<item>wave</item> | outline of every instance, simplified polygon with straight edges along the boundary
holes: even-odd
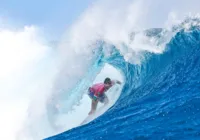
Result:
[[[103,115],[87,125],[78,127],[47,139],[51,140],[66,139],[147,139],[156,138],[163,139],[174,138],[178,139],[183,138],[195,138],[199,137],[199,102],[198,104],[199,97],[198,93],[199,89],[199,70],[200,36],[199,19],[198,17],[192,18],[191,17],[185,19],[182,23],[172,27],[170,30],[162,29],[151,29],[147,31],[136,33],[128,38],[133,42],[145,47],[138,51],[137,49],[122,43],[120,49],[113,44],[111,45],[104,41],[101,46],[103,48],[109,46],[112,48],[109,52],[104,53],[105,48],[100,54],[104,56],[99,59],[104,63],[108,63],[120,71],[124,77],[124,85],[120,97],[114,105],[105,113]]]

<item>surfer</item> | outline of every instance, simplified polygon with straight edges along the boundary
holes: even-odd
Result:
[[[96,110],[98,102],[104,103],[105,105],[108,104],[109,101],[107,96],[106,96],[105,92],[109,89],[115,84],[118,83],[116,84],[121,84],[121,82],[117,80],[112,80],[109,78],[105,78],[104,83],[98,83],[91,86],[88,90],[88,94],[92,101],[91,106],[91,112],[90,110],[89,115],[93,114]]]

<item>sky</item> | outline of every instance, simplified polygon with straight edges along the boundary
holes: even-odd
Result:
[[[0,0],[0,24],[3,21],[15,27],[27,25],[33,25],[38,26],[43,29],[46,34],[51,38],[60,38],[64,31],[66,31],[68,27],[74,23],[85,10],[92,5],[92,4],[98,0],[59,0],[60,1],[52,0],[33,0],[29,1],[25,0]],[[151,16],[148,16],[147,20],[149,27],[153,27],[150,25],[160,25],[167,19],[167,15],[170,10],[176,12],[178,8],[181,14],[187,9],[192,10],[199,9],[199,4],[200,4],[199,0],[191,0],[191,3],[187,0],[175,0],[177,1],[171,0],[166,1],[154,0],[145,1],[146,5],[150,5],[148,10],[150,10],[152,14]],[[125,2],[120,0],[119,1],[107,0],[99,0],[100,1],[104,1],[104,3],[113,2],[113,6],[114,5],[119,2]],[[140,10],[142,11],[146,10],[145,8]]]
[[[10,24],[15,24],[14,26],[35,25],[40,27],[44,29],[44,31],[50,33],[53,37],[57,37],[61,35],[63,31],[73,23],[85,9],[86,9],[96,0],[42,0],[33,0],[29,1],[25,0],[1,0],[0,9],[0,19],[6,20]]]

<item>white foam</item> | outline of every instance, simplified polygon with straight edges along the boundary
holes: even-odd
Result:
[[[132,32],[141,28],[139,25],[145,14],[145,10],[141,11],[141,8],[143,8],[144,1],[125,1],[117,3],[112,0],[106,1],[97,2],[97,4],[87,10],[81,17],[72,27],[69,33],[69,45],[79,51],[86,50],[91,50],[91,48],[95,48],[95,45],[90,45],[97,40],[103,40],[109,44],[115,45],[117,49],[121,52],[121,54],[125,56],[131,53],[133,53],[132,57],[138,57],[135,55],[139,51],[147,50],[144,48],[141,48],[143,44],[141,40],[140,47],[135,46],[138,44],[133,44],[133,41],[130,40],[130,35]],[[152,47],[148,47],[147,51],[148,50],[151,50],[152,53],[156,49]],[[133,63],[139,63],[136,61],[129,61]],[[156,50],[155,52],[157,52],[160,50]]]
[[[23,122],[27,116],[27,110],[32,97],[34,96],[35,86],[32,92],[30,85],[33,79],[29,79],[30,73],[34,71],[32,69],[35,64],[42,58],[47,50],[46,46],[41,43],[38,38],[37,28],[33,26],[27,26],[19,30],[1,29],[0,32],[0,67],[1,65],[0,74],[0,109],[1,113],[0,120],[0,131],[1,129],[0,139],[14,140],[17,136],[19,130],[23,124]],[[29,84],[27,82],[28,79]]]

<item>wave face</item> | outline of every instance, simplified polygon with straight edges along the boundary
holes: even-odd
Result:
[[[98,118],[86,125],[78,127],[46,139],[49,140],[56,140],[87,139],[198,139],[200,136],[200,97],[199,93],[200,87],[200,31],[198,24],[192,24],[199,22],[199,18],[193,19],[188,18],[177,26],[173,26],[171,30],[173,34],[170,38],[166,37],[168,33],[163,29],[151,29],[145,32],[146,37],[156,39],[158,44],[165,42],[165,50],[161,53],[156,53],[148,51],[143,51],[143,58],[140,64],[136,64],[128,62],[121,52],[119,52],[113,44],[114,48],[112,54],[105,58],[102,58],[104,63],[108,63],[110,64],[123,73],[125,81],[123,89],[118,100],[108,111]],[[186,23],[190,28],[185,28]],[[102,46],[107,45],[102,42]]]

